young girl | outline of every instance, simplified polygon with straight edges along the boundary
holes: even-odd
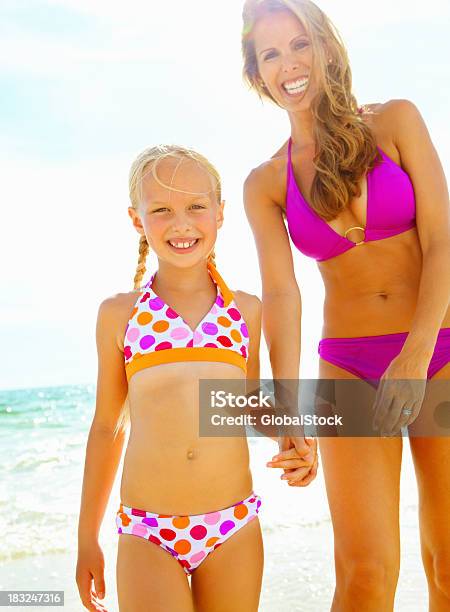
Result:
[[[130,172],[130,217],[140,237],[138,266],[134,281],[135,291],[108,298],[100,305],[97,326],[99,364],[96,409],[89,436],[80,515],[77,582],[82,602],[88,610],[104,609],[97,598],[104,598],[103,555],[98,543],[98,534],[123,447],[128,419],[131,425],[121,484],[121,500],[116,519],[118,534],[117,583],[120,611],[172,611],[257,610],[263,569],[263,547],[258,516],[261,500],[253,490],[246,437],[199,437],[199,379],[258,379],[261,305],[257,296],[230,290],[216,269],[213,250],[218,228],[223,224],[220,178],[213,166],[202,155],[181,147],[161,146],[144,151],[135,161]],[[290,470],[289,478],[296,480],[310,470],[290,450],[279,466]],[[158,260],[158,269],[141,287],[147,253],[151,247]],[[191,588],[186,577],[192,575]]]

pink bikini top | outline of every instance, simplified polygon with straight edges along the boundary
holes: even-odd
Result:
[[[156,272],[151,277],[149,281],[140,290],[125,331],[124,348],[124,356],[127,381],[138,371],[151,366],[176,362],[204,361],[228,363],[247,371],[249,336],[247,325],[234,300],[234,296],[212,263],[208,262],[207,269],[216,286],[216,298],[212,306],[193,331],[180,315],[160,298],[153,290],[152,285]]]
[[[290,137],[288,145],[286,212],[289,233],[294,244],[302,253],[319,261],[330,259],[364,242],[379,240],[405,232],[415,226],[415,199],[413,186],[407,173],[378,147],[382,159],[367,173],[367,217],[364,238],[361,242],[354,242],[336,232],[333,228],[312,209],[298,188],[293,171],[291,155],[292,141]]]

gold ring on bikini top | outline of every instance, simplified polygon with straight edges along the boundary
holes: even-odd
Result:
[[[365,241],[365,228],[359,226],[355,226],[353,227],[349,227],[351,228],[347,229],[344,235],[344,239],[345,238],[347,237],[347,233],[354,229],[358,229],[363,231],[364,232],[364,236],[363,240],[359,242],[356,242],[353,244],[358,245],[363,244]],[[351,242],[353,242],[352,240]]]

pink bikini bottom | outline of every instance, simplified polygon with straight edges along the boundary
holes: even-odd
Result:
[[[339,367],[344,369],[362,379],[380,379],[390,362],[399,354],[409,332],[399,332],[390,334],[354,337],[350,338],[324,338],[319,342],[318,351],[321,358]],[[450,328],[442,328],[439,332],[432,357],[428,368],[427,379],[431,378],[450,361]]]
[[[241,529],[245,525],[256,518],[261,504],[261,498],[253,493],[249,497],[229,507],[212,512],[195,515],[165,515],[126,506],[121,503],[116,515],[116,525],[119,534],[129,534],[141,537],[161,547],[178,560],[186,574],[190,574],[206,559],[208,555]]]

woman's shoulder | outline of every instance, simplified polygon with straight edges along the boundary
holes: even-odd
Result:
[[[380,136],[381,140],[388,138],[395,141],[394,135],[403,126],[407,126],[410,121],[414,121],[421,117],[417,108],[413,102],[407,99],[392,99],[382,103],[363,104],[360,108],[361,118],[372,128],[376,136]]]
[[[269,197],[273,202],[283,201],[283,190],[285,186],[286,167],[287,141],[268,159],[259,164],[250,171],[244,182],[244,192],[263,194]]]

